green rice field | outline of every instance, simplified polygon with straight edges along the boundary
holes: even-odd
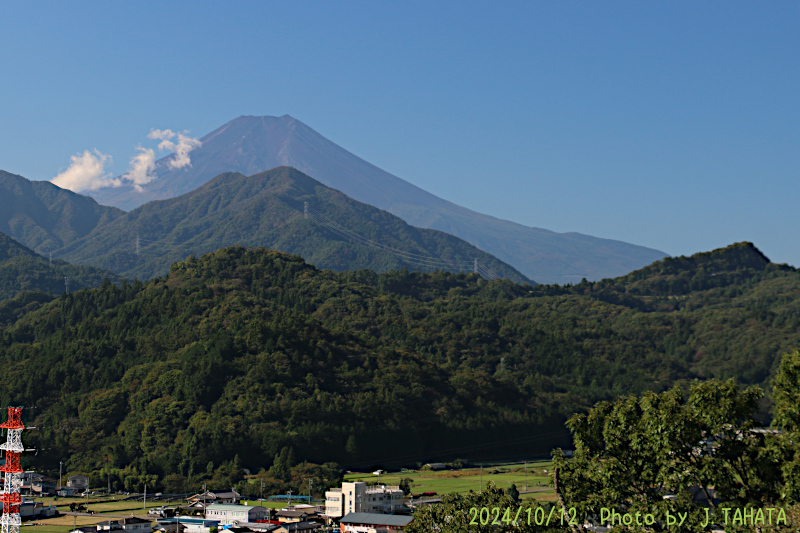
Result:
[[[541,501],[555,501],[554,490],[549,486],[550,480],[549,473],[552,467],[552,462],[543,460],[527,462],[527,476],[525,462],[483,464],[482,472],[480,464],[457,470],[442,470],[438,471],[422,470],[384,473],[380,477],[380,484],[399,485],[401,479],[408,478],[414,479],[411,485],[412,494],[417,496],[425,492],[435,492],[439,495],[450,493],[466,493],[471,490],[477,492],[489,481],[494,482],[496,486],[507,489],[514,483],[523,498],[534,498]],[[345,476],[345,481],[362,481],[370,483],[378,483],[379,477],[370,472],[348,472]]]

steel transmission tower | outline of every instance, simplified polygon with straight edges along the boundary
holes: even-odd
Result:
[[[4,476],[4,484],[0,499],[3,503],[3,511],[0,517],[0,533],[19,533],[21,524],[20,507],[22,501],[20,493],[22,482],[21,475],[23,471],[21,464],[21,454],[25,450],[22,442],[21,435],[25,427],[21,419],[22,407],[8,407],[8,419],[0,427],[7,429],[7,440],[0,447],[5,453],[5,463],[0,466],[0,470]]]

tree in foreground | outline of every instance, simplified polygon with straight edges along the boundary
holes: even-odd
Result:
[[[574,435],[575,451],[570,459],[557,449],[554,459],[554,482],[560,503],[553,507],[535,502],[518,503],[514,496],[491,484],[480,493],[446,495],[441,503],[417,509],[408,533],[527,532],[584,532],[584,524],[613,525],[612,531],[685,533],[725,529],[726,533],[796,531],[800,517],[800,351],[785,355],[773,383],[774,422],[779,431],[762,428],[756,416],[763,393],[759,387],[739,388],[733,380],[695,382],[686,394],[678,387],[660,394],[652,393],[599,403],[586,414],[572,416],[567,425]],[[507,509],[513,510],[509,520],[503,521]],[[514,520],[516,508],[523,511]]]
[[[798,493],[800,466],[797,451],[800,402],[800,353],[784,356],[780,371],[774,382],[775,420],[786,431],[780,432],[762,429],[756,415],[763,392],[756,386],[741,390],[733,380],[694,382],[687,396],[677,388],[659,394],[651,393],[597,404],[588,414],[574,416],[568,422],[575,444],[574,456],[569,460],[558,450],[554,464],[560,477],[560,492],[565,502],[582,520],[616,526],[616,531],[710,531],[715,525],[724,527],[726,532],[789,530]]]

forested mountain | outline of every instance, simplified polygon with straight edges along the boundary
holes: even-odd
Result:
[[[237,173],[222,174],[198,189],[177,198],[149,203],[106,224],[99,225],[88,235],[58,250],[58,255],[73,263],[95,265],[129,277],[149,278],[167,273],[171,264],[192,254],[201,255],[229,245],[262,246],[300,255],[318,267],[336,270],[372,269],[379,272],[406,267],[413,270],[451,269],[457,271],[472,271],[476,258],[479,271],[492,278],[494,274],[519,282],[531,282],[511,267],[460,239],[439,231],[414,228],[391,214],[351,199],[292,168],[282,167],[248,177]],[[308,215],[303,214],[308,203]]]
[[[69,279],[70,290],[76,290],[100,286],[104,278],[108,278],[112,281],[119,282],[120,278],[114,274],[95,267],[71,265],[61,260],[50,261],[32,251],[4,234],[0,232],[0,302],[12,298],[25,291],[36,291],[53,295],[60,295],[66,290],[65,277]],[[2,303],[0,303],[0,320],[2,320]],[[31,296],[26,296],[24,300],[29,300]]]
[[[342,192],[352,198],[392,213],[414,226],[444,231],[463,239],[509,264],[531,279],[547,283],[577,283],[583,278],[594,280],[622,275],[667,256],[660,251],[615,240],[599,238],[572,232],[562,233],[526,226],[473,211],[436,196],[359,158],[295,118],[285,115],[280,117],[264,116],[240,116],[201,138],[202,145],[191,152],[192,166],[175,169],[170,166],[175,154],[160,159],[156,164],[157,179],[139,192],[129,185],[90,192],[100,202],[130,210],[153,200],[172,198],[196,189],[221,173],[234,171],[250,176],[279,166],[292,166],[324,184]],[[493,175],[486,178],[501,184],[505,176]]]
[[[406,464],[456,456],[472,458],[545,454],[555,445],[569,446],[562,421],[600,400],[687,383],[697,377],[735,378],[746,384],[766,384],[782,354],[800,346],[800,273],[789,267],[770,264],[751,244],[742,243],[715,252],[660,262],[624,278],[569,287],[517,285],[508,281],[482,281],[474,274],[363,271],[338,273],[319,270],[299,258],[262,249],[229,248],[174,264],[167,276],[142,283],[104,286],[63,296],[0,330],[0,354],[7,370],[0,376],[0,402],[37,406],[28,416],[40,430],[28,438],[43,450],[32,460],[34,467],[53,471],[63,459],[69,471],[104,472],[134,487],[144,479],[153,488],[171,474],[194,484],[235,471],[305,460],[353,465]]]
[[[58,187],[49,182],[39,181],[30,181],[20,176],[0,170],[0,231],[40,254],[45,255],[89,233],[99,225],[105,224],[124,214],[121,209],[98,204],[94,199]]]

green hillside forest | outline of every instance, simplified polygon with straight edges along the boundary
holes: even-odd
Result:
[[[9,206],[6,212],[0,199],[0,230],[40,253],[50,253],[73,264],[92,265],[126,277],[144,279],[166,274],[173,263],[193,254],[198,256],[231,245],[260,246],[300,255],[317,267],[338,270],[370,269],[380,272],[394,269],[472,271],[477,260],[478,271],[488,278],[503,277],[519,283],[532,282],[512,267],[461,239],[440,231],[412,227],[394,215],[354,200],[290,167],[281,167],[248,177],[235,172],[222,174],[195,190],[176,198],[150,202],[128,213],[97,204],[93,199],[62,190],[49,183],[28,181],[21,177],[0,172],[0,193],[7,192]]]
[[[50,260],[40,256],[4,234],[0,232],[0,320],[2,320],[2,309],[14,304],[2,301],[20,295],[20,301],[38,298],[22,293],[39,292],[51,295],[61,295],[66,289],[65,278],[69,278],[69,290],[79,290],[84,288],[99,287],[105,278],[117,283],[121,280],[116,274],[94,267],[70,265],[62,260]]]
[[[771,264],[751,243],[741,243],[714,252],[659,262],[625,277],[571,286],[522,286],[506,280],[487,281],[474,274],[318,270],[298,257],[272,251],[232,247],[175,263],[165,277],[79,291],[38,306],[0,330],[0,352],[5,370],[0,377],[0,403],[27,405],[28,422],[41,428],[26,438],[40,453],[26,459],[32,467],[53,473],[62,459],[68,471],[89,473],[120,488],[160,487],[176,489],[206,481],[225,487],[241,479],[244,469],[277,481],[289,479],[296,468],[334,469],[330,461],[345,466],[388,466],[449,459],[546,455],[556,446],[571,447],[565,420],[602,400],[689,385],[694,379],[735,377],[740,383],[767,386],[782,355],[800,346],[800,272],[788,266]]]

